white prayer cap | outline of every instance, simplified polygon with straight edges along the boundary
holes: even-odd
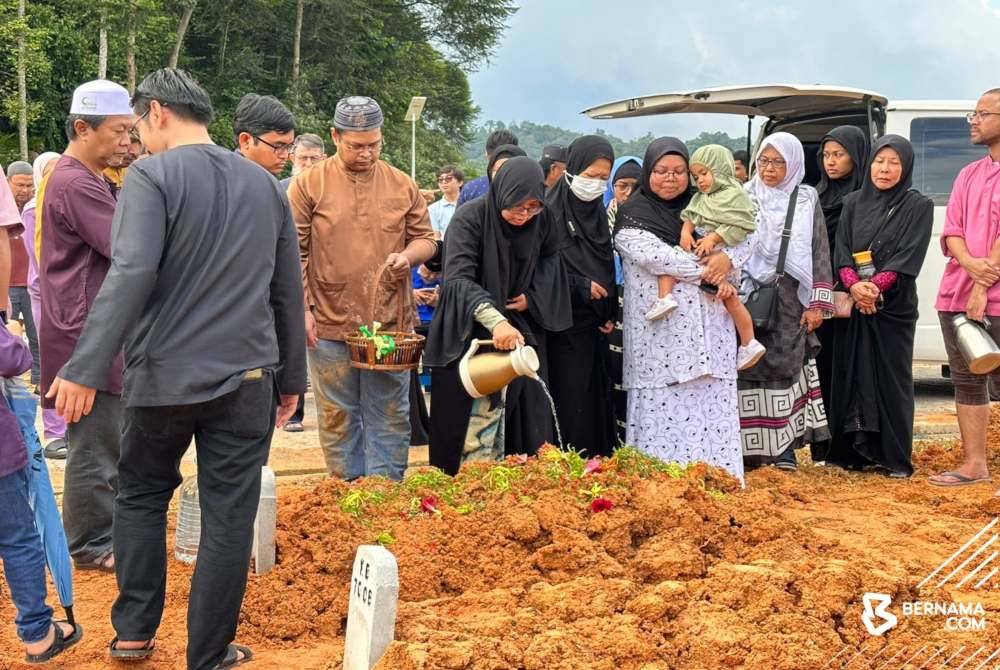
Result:
[[[103,80],[94,80],[81,85],[74,90],[70,113],[76,115],[99,116],[132,115],[129,93],[124,87],[111,81]]]

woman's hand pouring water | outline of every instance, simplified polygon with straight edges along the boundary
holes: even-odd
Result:
[[[524,345],[525,341],[523,335],[507,321],[503,321],[493,329],[492,334],[494,346],[497,350],[508,351],[515,349],[519,345]]]

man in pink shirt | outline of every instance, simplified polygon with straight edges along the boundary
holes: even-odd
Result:
[[[986,458],[986,441],[990,415],[988,376],[973,374],[958,348],[952,319],[957,314],[964,314],[972,320],[983,321],[984,316],[991,320],[990,330],[994,339],[1000,343],[1000,88],[988,91],[978,100],[975,111],[969,114],[971,140],[974,144],[987,147],[988,155],[964,168],[956,179],[948,205],[945,225],[941,237],[943,250],[948,260],[936,303],[949,360],[964,451],[964,461],[956,470],[931,476],[930,483],[940,486],[962,486],[990,480]],[[993,372],[994,382],[1000,382],[1000,372]]]

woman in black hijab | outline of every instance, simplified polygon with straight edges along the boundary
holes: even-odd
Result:
[[[486,175],[489,181],[492,181],[494,175],[505,162],[511,158],[527,155],[525,151],[518,146],[509,144],[497,147],[491,155],[488,162]]]
[[[443,285],[424,354],[424,364],[432,368],[433,401],[431,411],[430,464],[454,475],[460,467],[473,400],[465,391],[458,372],[458,362],[473,339],[494,339],[497,349],[509,350],[519,343],[535,347],[541,362],[540,376],[546,380],[545,331],[566,329],[572,322],[566,274],[559,255],[557,239],[543,209],[544,183],[540,165],[526,157],[514,157],[504,163],[493,178],[487,195],[462,205],[451,220],[444,245]],[[532,379],[518,378],[506,390],[504,446],[506,454],[533,453],[544,443],[554,441],[554,427],[548,404],[540,385]]]
[[[817,156],[821,174],[817,188],[827,228],[831,258],[836,247],[836,232],[845,196],[862,188],[867,176],[869,142],[865,133],[857,126],[839,126],[823,137]],[[828,319],[817,329],[816,334],[820,341],[820,349],[816,356],[816,363],[825,407],[830,408],[833,352],[835,333],[843,325],[840,319]],[[828,447],[827,443],[813,445],[812,451],[814,460],[822,460]]]
[[[617,309],[617,296],[612,241],[603,199],[614,159],[614,152],[609,142],[599,136],[582,136],[569,146],[566,174],[546,195],[546,209],[560,237],[560,252],[568,273],[573,314],[572,327],[548,336],[551,388],[566,445],[590,456],[609,455],[617,443],[614,412],[608,368],[609,349],[607,335],[611,333]]]
[[[933,202],[911,188],[914,157],[911,142],[897,135],[886,135],[875,144],[867,178],[860,190],[845,197],[838,227],[834,260],[842,283],[855,299],[855,310],[835,339],[832,392],[829,422],[833,437],[828,461],[846,468],[878,467],[894,478],[909,477],[913,471],[911,460],[914,401],[912,374],[913,344],[918,313],[917,280],[932,234]],[[870,251],[875,274],[870,279],[860,278],[855,253]]]
[[[701,288],[703,281],[717,285],[748,260],[754,244],[751,237],[736,247],[720,250],[701,262],[678,247],[682,224],[681,214],[692,198],[687,148],[679,139],[666,137],[651,142],[644,155],[640,187],[616,213],[615,243],[622,259],[624,275],[624,386],[628,392],[627,442],[643,451],[664,461],[684,464],[702,461],[725,469],[742,480],[743,470],[736,364],[737,339],[734,324],[723,303]],[[646,305],[657,296],[657,276],[666,274],[677,278],[678,310],[668,319],[650,321],[645,318]]]
[[[647,148],[641,170],[641,178],[638,189],[619,211],[620,216],[616,217],[615,235],[622,229],[631,228],[642,230],[652,233],[667,245],[678,246],[683,223],[680,214],[690,202],[695,192],[685,172],[683,178],[686,185],[677,196],[669,200],[663,198],[655,193],[650,185],[656,162],[669,155],[679,156],[686,165],[690,155],[685,144],[677,138],[664,137],[653,141]]]
[[[612,385],[612,394],[616,424],[616,443],[626,444],[627,393],[623,384],[624,353],[623,348],[623,284],[624,280],[620,261],[616,254],[615,261],[617,297],[617,311],[612,332],[608,335],[609,349],[609,373]],[[642,177],[642,169],[640,159],[633,156],[624,156],[617,159],[612,170],[612,176],[604,197],[609,225],[613,231],[618,208],[637,190]]]
[[[831,250],[835,249],[836,233],[844,199],[849,194],[862,188],[866,181],[866,168],[869,163],[868,158],[869,142],[864,132],[856,126],[839,126],[831,131],[822,139],[817,157],[821,172],[821,178],[816,188],[820,198],[829,237]]]

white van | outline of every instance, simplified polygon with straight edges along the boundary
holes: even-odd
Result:
[[[768,134],[779,131],[789,132],[801,140],[806,154],[806,183],[815,185],[821,176],[816,158],[821,138],[838,125],[857,125],[874,139],[890,132],[908,138],[916,149],[913,186],[935,202],[933,239],[918,281],[920,313],[914,348],[914,362],[942,365],[942,373],[947,375],[947,358],[934,305],[945,262],[939,243],[946,207],[954,179],[962,167],[983,157],[986,149],[971,144],[966,114],[975,108],[974,100],[889,102],[886,97],[871,91],[836,86],[772,85],[726,87],[639,97],[600,105],[583,111],[593,119],[613,119],[677,113],[734,114],[748,117],[748,139],[755,119],[764,121],[757,135],[755,146]]]

